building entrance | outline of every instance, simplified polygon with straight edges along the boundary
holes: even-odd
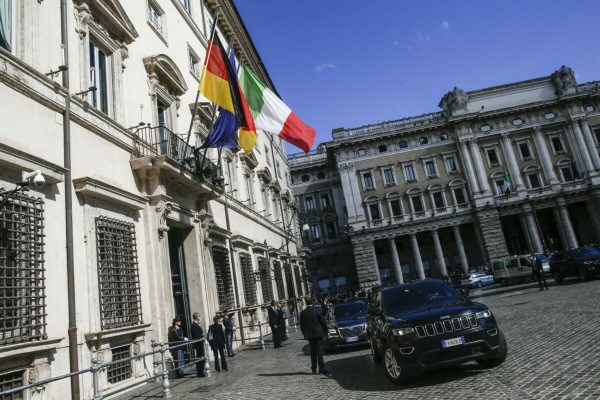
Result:
[[[186,274],[184,251],[184,240],[190,230],[171,227],[168,233],[169,255],[173,303],[173,317],[178,316],[182,319],[182,327],[187,337],[191,337],[190,328],[190,310]]]

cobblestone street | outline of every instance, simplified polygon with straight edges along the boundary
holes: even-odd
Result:
[[[380,399],[594,399],[600,398],[600,290],[600,280],[583,283],[571,279],[562,286],[551,286],[548,292],[539,292],[536,285],[526,285],[506,290],[484,290],[485,296],[472,295],[492,309],[508,340],[509,356],[504,364],[494,369],[483,370],[475,363],[432,372],[405,386],[396,386],[387,382],[381,365],[373,362],[368,348],[342,351],[326,355],[327,368],[331,373],[330,377],[311,374],[307,342],[300,339],[300,333],[293,334],[282,349],[273,349],[271,343],[265,352],[259,349],[245,349],[230,361],[230,372],[213,374],[208,378],[187,377],[173,383],[173,399],[205,399],[209,398],[244,399],[282,398],[287,400],[312,398],[349,399],[375,398]],[[133,399],[153,399],[162,397],[162,391],[157,385],[143,387],[122,397]]]

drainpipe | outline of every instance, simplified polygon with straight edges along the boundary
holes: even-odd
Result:
[[[73,237],[73,224],[72,213],[73,209],[72,188],[71,159],[70,124],[70,96],[69,83],[68,20],[67,7],[66,0],[61,0],[60,6],[61,10],[61,40],[64,51],[64,58],[63,63],[67,68],[63,71],[62,80],[62,85],[66,90],[65,109],[63,115],[64,158],[65,178],[64,184],[65,188],[65,211],[66,233],[67,278],[68,290],[68,328],[69,350],[70,371],[75,372],[79,370],[77,340],[75,285],[74,268]],[[79,376],[71,376],[71,396],[72,400],[80,400]]]

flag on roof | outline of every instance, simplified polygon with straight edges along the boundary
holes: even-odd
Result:
[[[308,153],[314,142],[316,134],[315,130],[307,125],[296,116],[289,107],[264,84],[258,78],[247,66],[242,65],[240,75],[240,83],[243,94],[244,94],[253,116],[256,128],[268,132],[276,134],[282,139]]]

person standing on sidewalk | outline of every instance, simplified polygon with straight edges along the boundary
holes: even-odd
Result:
[[[229,314],[227,308],[224,311],[223,323],[225,330],[226,345],[227,353],[229,357],[233,357],[235,355],[233,352],[234,325],[232,317],[233,313]]]
[[[323,315],[318,310],[313,307],[313,302],[312,298],[307,298],[307,306],[300,314],[300,324],[302,333],[305,339],[309,340],[311,359],[311,369],[314,375],[317,373],[317,364],[319,368],[319,373],[326,375],[330,373],[325,369],[324,356],[324,339],[327,335],[328,330]]]
[[[196,366],[197,377],[205,377],[206,375],[204,367],[206,362],[205,357],[205,351],[204,342],[195,342],[193,346],[195,354],[195,358],[197,359]],[[200,314],[196,312],[192,314],[193,322],[191,328],[191,335],[193,340],[198,340],[204,338],[204,333],[201,325],[200,324]]]
[[[172,322],[168,335],[169,347],[176,346],[189,339],[184,336],[183,328],[181,327],[182,321],[180,317],[175,317]],[[169,349],[173,359],[175,374],[175,378],[184,378],[184,346]]]
[[[278,319],[279,319],[275,300],[272,300],[269,308],[268,309],[268,320],[271,330],[275,349],[276,348],[282,347],[281,345]]]
[[[218,315],[213,318],[213,324],[209,326],[208,333],[207,335],[210,347],[213,352],[215,367],[216,372],[228,371],[227,363],[225,357],[224,351],[225,345],[225,334],[222,326],[219,322],[220,319]],[[219,361],[219,355],[220,357],[220,364]]]
[[[283,302],[279,302],[278,305],[277,311],[278,317],[278,324],[279,328],[278,328],[280,335],[280,341],[284,341],[287,340],[287,334],[286,330],[287,320],[287,316],[285,310],[285,306]]]
[[[534,255],[533,266],[533,272],[536,277],[538,281],[539,287],[539,291],[543,291],[545,286],[546,291],[547,289],[548,291],[548,286],[546,280],[545,274],[543,268],[543,263],[540,257],[538,257]]]

